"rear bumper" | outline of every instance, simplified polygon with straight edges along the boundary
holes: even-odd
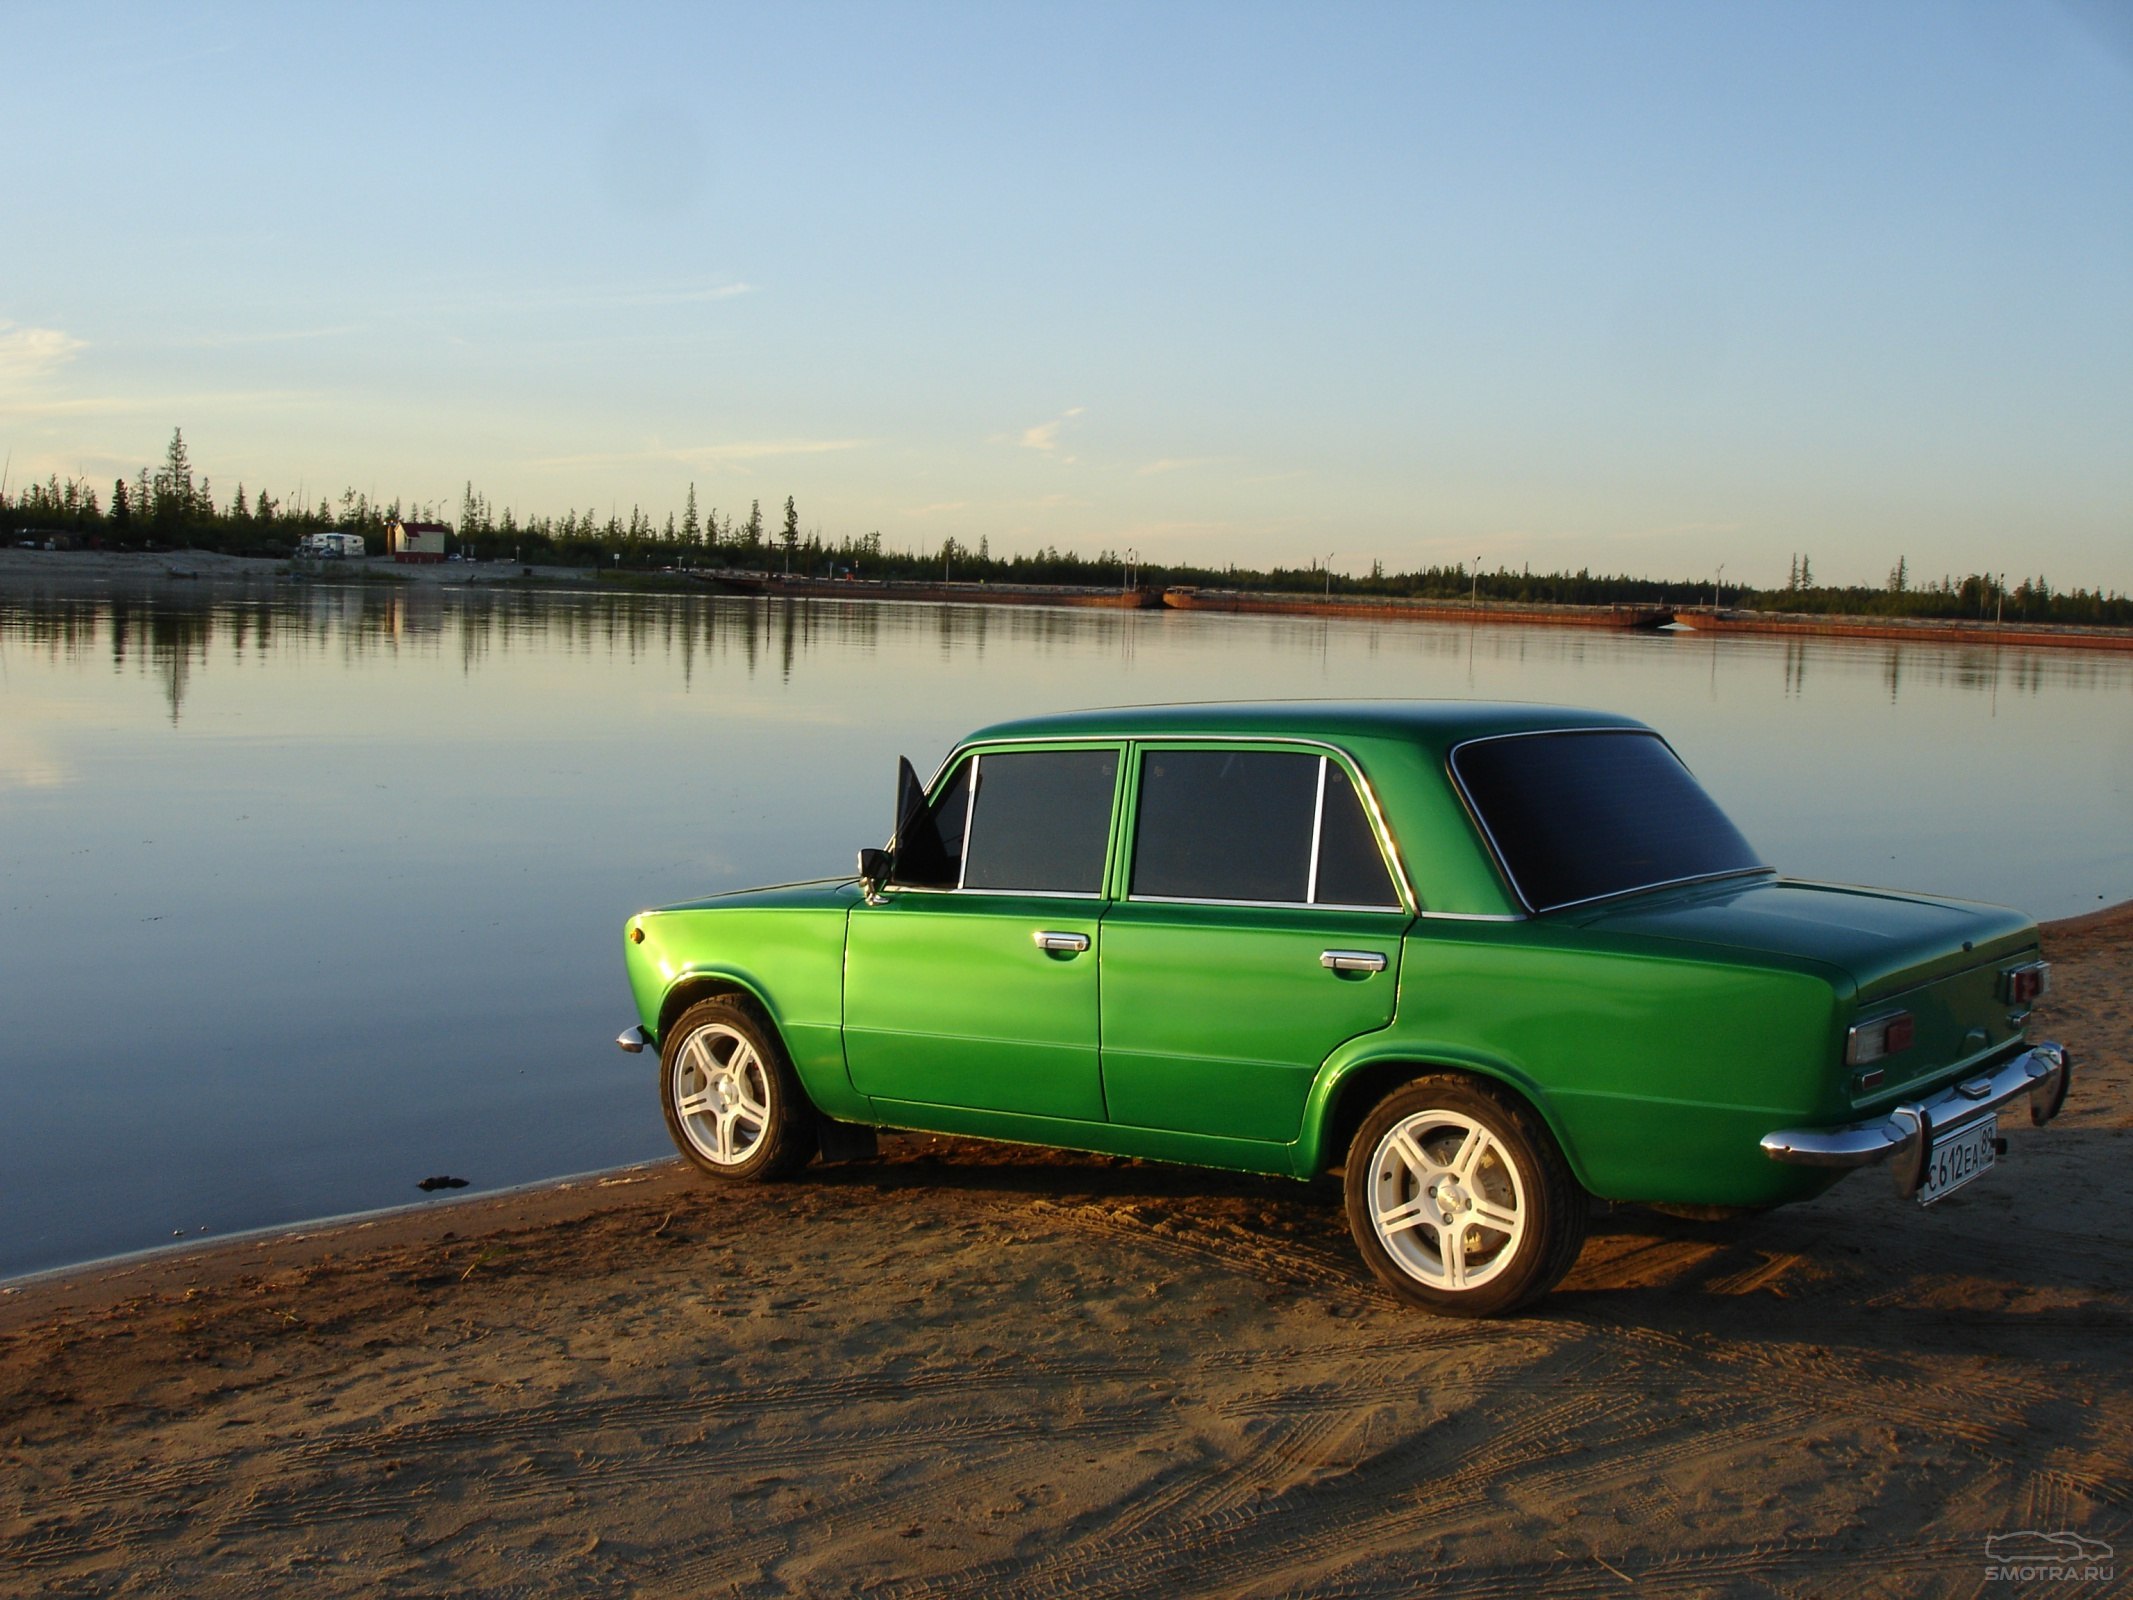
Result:
[[[1924,1100],[1899,1104],[1882,1116],[1866,1121],[1825,1128],[1780,1130],[1764,1137],[1760,1145],[1772,1160],[1795,1165],[1846,1169],[1890,1161],[1900,1194],[1915,1194],[1936,1133],[1966,1123],[2028,1094],[2032,1121],[2041,1126],[2055,1117],[2065,1101],[2073,1069],[2071,1054],[2055,1043],[2041,1043],[2018,1054],[1995,1069],[1969,1077]]]

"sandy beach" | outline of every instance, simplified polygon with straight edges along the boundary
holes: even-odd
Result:
[[[2133,1451],[2133,1222],[2125,1195],[2133,1041],[2133,905],[2048,929],[2057,986],[2041,1031],[2075,1046],[2083,1073],[2062,1122],[2042,1133],[2011,1117],[2004,1169],[1926,1213],[1873,1173],[1813,1203],[1737,1224],[1695,1224],[1625,1207],[1603,1217],[1567,1284],[1528,1316],[1480,1325],[1420,1317],[1373,1287],[1352,1255],[1334,1189],[917,1137],[886,1139],[884,1157],[761,1189],[709,1189],[672,1165],[52,1277],[0,1291],[0,1589],[12,1594],[440,1594],[1325,1595],[1996,1593],[1986,1539],[2033,1529],[2128,1545]],[[2052,1592],[2113,1592],[2094,1576]]]

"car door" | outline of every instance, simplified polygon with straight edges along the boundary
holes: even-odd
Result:
[[[880,902],[856,905],[847,923],[844,1029],[846,1061],[854,1088],[881,1101],[1093,1121],[1105,1119],[1098,1041],[1098,982],[1104,883],[1123,746],[1114,744],[980,750],[961,758],[937,787],[928,809],[903,831]]]
[[[1132,840],[1122,888],[1103,923],[1101,1014],[1105,1096],[1114,1122],[1220,1136],[1286,1142],[1298,1137],[1307,1094],[1320,1065],[1342,1042],[1387,1025],[1394,1014],[1402,936],[1410,916],[1349,766],[1324,747],[1140,746],[1134,755]]]

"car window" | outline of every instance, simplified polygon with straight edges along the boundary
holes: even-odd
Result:
[[[1609,730],[1502,737],[1461,746],[1453,756],[1454,769],[1523,900],[1537,912],[1646,887],[1761,868],[1754,850],[1661,739],[1647,731]]]
[[[1118,751],[1100,750],[985,752],[975,760],[975,797],[971,808],[961,887],[1095,895],[1101,892],[1116,781]]]
[[[986,752],[961,762],[897,847],[891,882],[912,887],[982,889],[1095,895],[1101,893],[1118,763],[1116,749]]]
[[[1319,835],[1319,850],[1311,897],[1314,903],[1394,908],[1401,903],[1359,796],[1343,767],[1329,759],[1324,764],[1325,779]]]
[[[895,844],[891,882],[908,886],[949,889],[956,887],[961,880],[970,795],[969,783],[974,760],[964,760],[938,792],[931,804],[902,831]]]
[[[1314,753],[1253,750],[1149,750],[1141,762],[1131,893],[1146,898],[1398,907],[1399,901],[1354,787],[1338,764]]]

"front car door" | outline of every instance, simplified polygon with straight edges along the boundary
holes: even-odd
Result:
[[[854,1088],[890,1105],[951,1107],[1097,1122],[1106,1117],[1098,1047],[1098,982],[1104,881],[1116,807],[1121,744],[986,748],[959,757],[937,785],[927,811],[902,831],[881,903],[856,905],[847,924],[844,1028],[846,1061]]]
[[[1132,841],[1122,891],[1103,920],[1101,1015],[1105,1096],[1115,1123],[1286,1143],[1298,1137],[1307,1094],[1321,1064],[1342,1042],[1388,1025],[1393,1015],[1408,910],[1347,758],[1322,746],[1182,744],[1138,746],[1133,765]]]

